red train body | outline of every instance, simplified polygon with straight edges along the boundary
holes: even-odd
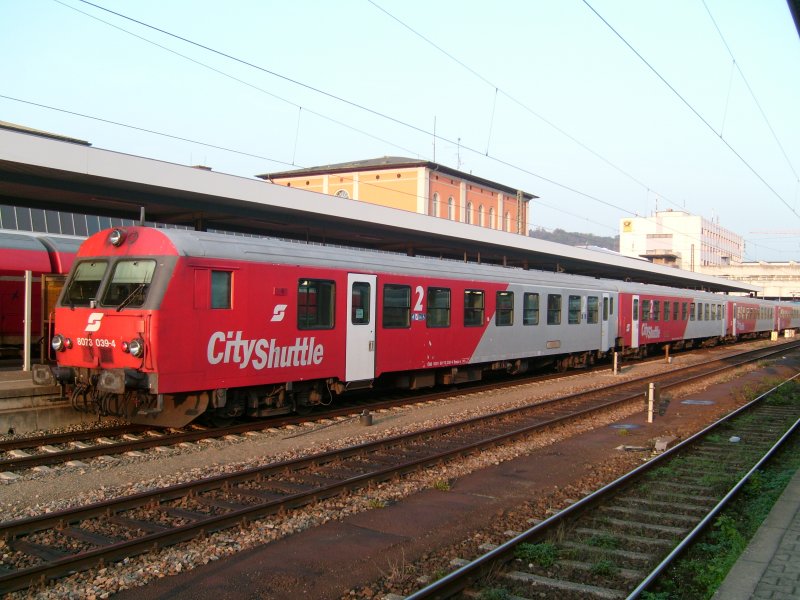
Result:
[[[615,350],[639,354],[668,343],[678,348],[800,326],[800,309],[752,299],[737,299],[706,293],[588,278],[268,239],[239,238],[194,232],[133,227],[96,233],[83,244],[56,309],[56,378],[73,386],[76,401],[144,423],[179,426],[203,414],[222,418],[276,414],[330,401],[348,389],[378,385],[412,388],[479,379],[489,370],[516,372],[548,364],[561,368],[590,364]],[[33,376],[38,383],[48,383],[52,372],[39,367]],[[756,317],[772,311],[772,321]]]
[[[43,306],[42,277],[49,274],[66,275],[74,260],[81,238],[39,234],[28,232],[0,231],[0,353],[7,355],[19,355],[22,349],[24,336],[25,288],[24,279],[26,270],[32,272],[31,332],[34,340],[42,336],[42,318],[48,309]]]

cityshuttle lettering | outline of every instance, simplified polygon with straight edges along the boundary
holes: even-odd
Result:
[[[314,337],[296,338],[293,345],[279,345],[274,338],[269,340],[263,339],[242,339],[242,331],[224,333],[219,331],[211,335],[207,348],[207,359],[210,364],[238,364],[241,370],[251,366],[255,369],[307,366],[322,364],[324,356],[324,348],[322,344],[316,344]]]
[[[642,337],[650,339],[658,339],[661,335],[660,327],[656,326],[657,327],[651,327],[650,325],[644,324],[642,327]]]

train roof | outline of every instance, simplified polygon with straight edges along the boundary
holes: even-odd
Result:
[[[478,279],[498,282],[604,291],[632,291],[636,293],[671,293],[696,296],[703,294],[711,298],[720,296],[712,293],[684,290],[649,284],[644,284],[570,274],[492,265],[484,265],[445,258],[413,257],[390,252],[265,237],[244,237],[188,230],[144,228],[128,228],[128,235],[135,234],[149,244],[148,255],[165,252],[164,238],[170,242],[175,254],[188,257],[259,262],[287,265],[305,265],[324,268],[345,268],[351,271],[369,273],[392,273],[400,275],[418,275],[465,280]],[[92,236],[87,246],[101,247],[111,230],[106,230]],[[90,252],[82,251],[81,256],[94,255]],[[132,248],[131,255],[139,255]]]

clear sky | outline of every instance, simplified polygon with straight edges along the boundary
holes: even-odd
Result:
[[[428,159],[540,196],[530,207],[530,226],[617,235],[621,218],[672,208],[711,218],[746,238],[746,260],[800,260],[800,41],[785,0],[496,0],[335,0],[95,0],[97,7],[80,0],[0,0],[0,119],[86,140],[96,147],[183,164],[205,164],[215,170],[243,176],[389,155]]]

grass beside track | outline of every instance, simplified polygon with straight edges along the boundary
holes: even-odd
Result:
[[[720,515],[712,526],[687,553],[667,569],[652,590],[641,595],[644,600],[698,600],[711,598],[769,513],[788,483],[800,467],[800,434],[795,433],[764,470],[755,473],[739,495]],[[785,386],[769,399],[767,403],[800,405],[800,384],[791,383]]]

